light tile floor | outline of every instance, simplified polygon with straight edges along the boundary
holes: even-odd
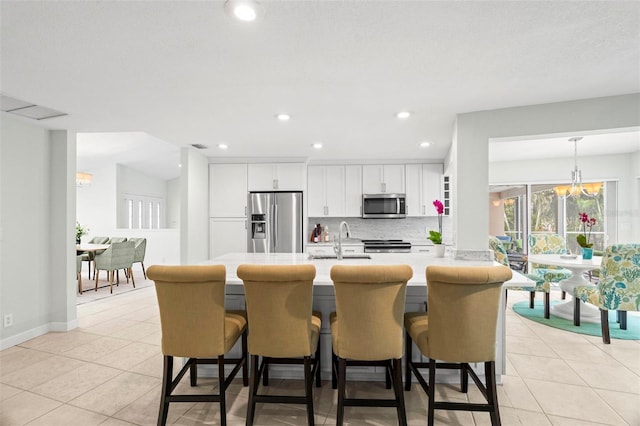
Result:
[[[140,277],[137,290],[102,298],[95,293],[91,302],[79,295],[78,315],[80,326],[71,332],[47,334],[0,352],[0,425],[103,426],[154,425],[157,420],[162,368],[159,319],[153,285]],[[599,337],[584,336],[555,329],[523,319],[509,308],[507,315],[507,373],[498,389],[502,423],[508,425],[640,425],[640,341],[612,340],[612,345],[604,345]],[[168,424],[193,425],[219,424],[218,403],[171,404]],[[306,425],[306,413],[303,407],[287,405],[258,405],[256,425]],[[345,415],[347,425],[397,425],[394,408],[347,407]],[[315,418],[318,425],[334,425],[337,394],[326,380],[320,389],[315,388]],[[228,425],[244,425],[248,391],[236,380],[228,392]],[[411,392],[405,392],[408,420],[411,425],[426,424],[426,396],[415,384]],[[437,412],[436,425],[490,425],[487,413]],[[478,389],[470,385],[469,395],[460,394],[453,385],[437,385],[439,396],[451,400],[480,400]],[[381,395],[387,392],[381,382],[367,383],[349,383],[350,395]],[[302,381],[271,379],[270,392],[302,390]],[[528,298],[525,292],[510,292],[510,303]],[[197,391],[216,384],[214,379],[201,378]],[[186,379],[183,388],[190,388]]]

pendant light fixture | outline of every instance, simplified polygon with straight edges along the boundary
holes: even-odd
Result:
[[[581,171],[578,167],[577,160],[577,143],[583,139],[582,137],[574,137],[569,139],[569,141],[574,143],[574,168],[571,172],[571,185],[559,185],[553,188],[558,197],[577,197],[583,195],[591,197],[597,196],[602,186],[602,182],[590,183],[583,183],[582,178]]]

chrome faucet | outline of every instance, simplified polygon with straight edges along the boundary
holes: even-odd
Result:
[[[342,221],[339,226],[338,238],[338,242],[336,247],[334,244],[334,250],[337,256],[338,261],[343,259],[342,238],[342,234],[343,228],[346,228],[346,237],[349,238],[350,236],[350,231],[348,223],[346,221]]]

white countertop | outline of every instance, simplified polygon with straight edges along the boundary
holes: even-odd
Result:
[[[490,261],[466,261],[454,260],[450,257],[438,258],[430,254],[418,253],[370,253],[371,259],[346,259],[342,260],[332,259],[309,259],[307,254],[299,253],[229,253],[210,260],[206,263],[215,264],[224,264],[227,270],[227,284],[243,284],[236,274],[237,267],[241,264],[281,264],[285,265],[304,264],[313,264],[316,268],[316,277],[314,281],[314,285],[332,285],[330,274],[331,267],[336,264],[350,265],[397,264],[407,264],[413,269],[414,275],[408,283],[409,286],[426,286],[425,270],[428,265],[461,266],[486,266],[499,265],[499,263]],[[513,278],[504,285],[534,285],[532,281],[513,270]]]

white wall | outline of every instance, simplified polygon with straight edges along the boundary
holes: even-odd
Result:
[[[181,149],[181,177],[180,185],[181,191],[180,210],[180,258],[181,264],[194,264],[203,262],[208,259],[209,241],[209,220],[208,215],[209,207],[208,170],[209,172],[208,159],[193,147],[186,147]]]
[[[456,130],[451,151],[456,155],[448,155],[457,159],[456,171],[453,182],[455,205],[453,212],[456,256],[490,258],[487,240],[489,222],[488,193],[488,141],[493,138],[523,136],[566,134],[574,132],[635,128],[640,127],[640,94],[634,94],[510,108],[505,109],[458,114],[456,121]],[[587,164],[582,164],[582,168],[587,169]]]
[[[167,181],[167,192],[166,215],[166,228],[178,229],[180,222],[180,177],[169,181]]]
[[[75,295],[75,262],[73,214],[75,210],[74,180],[75,168],[72,161],[75,156],[75,135],[70,135],[65,131],[49,131],[1,112],[0,148],[0,318],[7,314],[13,314],[13,326],[0,329],[0,350],[53,330],[62,331],[75,327],[77,322],[74,298],[69,295]]]

